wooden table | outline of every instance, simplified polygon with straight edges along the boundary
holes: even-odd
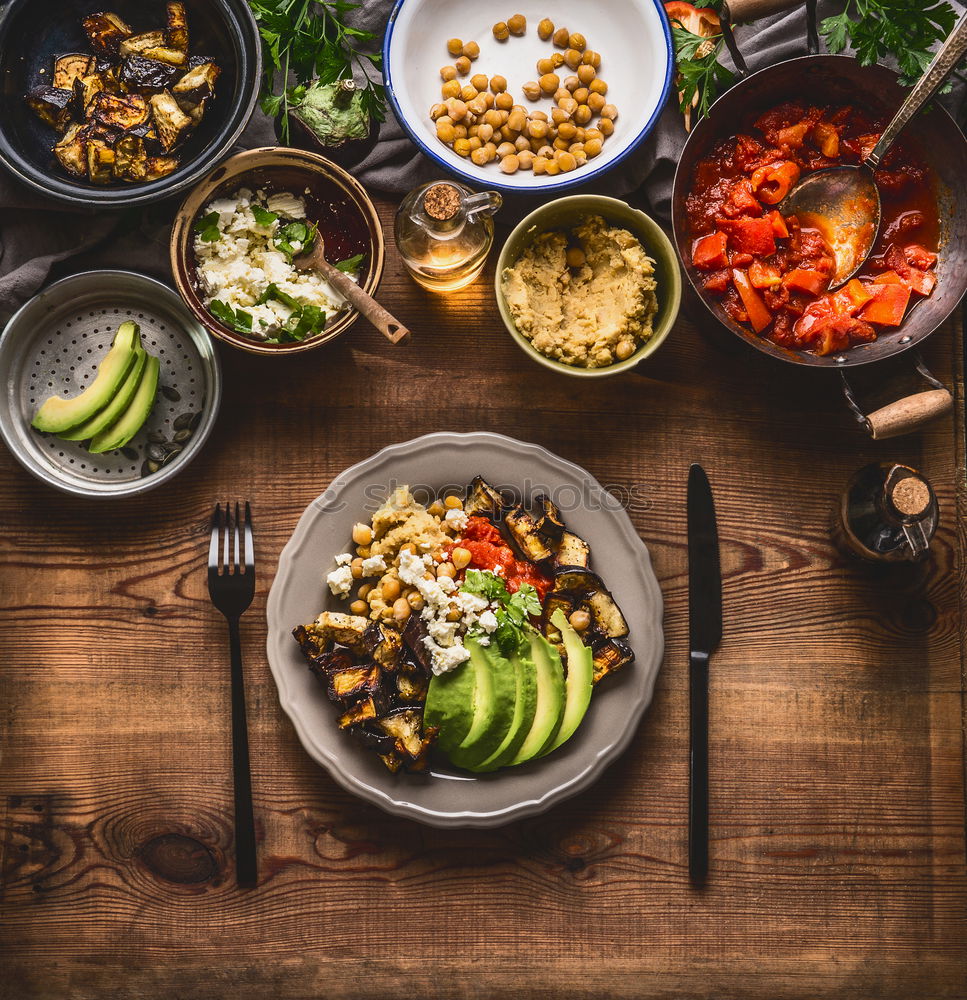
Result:
[[[412,345],[392,349],[363,323],[328,349],[276,364],[224,349],[226,393],[218,426],[203,455],[174,482],[140,499],[116,504],[77,502],[36,483],[5,454],[0,455],[3,564],[0,903],[0,998],[127,998],[561,997],[961,998],[967,995],[963,676],[965,554],[962,428],[949,418],[921,434],[874,445],[854,426],[835,382],[783,366],[681,320],[667,345],[638,373],[590,383],[559,377],[526,360],[499,325],[488,274],[461,294],[439,299],[413,285],[391,252],[381,296],[416,333]],[[264,603],[278,555],[303,509],[339,471],[385,445],[439,429],[497,431],[545,445],[631,495],[630,514],[651,549],[666,600],[667,654],[655,697],[630,750],[593,789],[539,817],[494,831],[439,831],[391,818],[347,795],[305,754],[279,705],[264,654]],[[712,667],[712,876],[705,892],[689,888],[686,863],[687,728],[685,479],[690,461],[703,462],[716,489],[724,573],[725,639]],[[237,496],[253,500],[260,576],[256,603],[243,621],[261,880],[255,892],[234,887],[227,647],[224,623],[207,598],[205,556],[212,502]],[[876,457],[903,460],[925,471],[938,489],[943,521],[928,564],[909,573],[876,574],[847,561],[831,547],[826,528],[833,502],[853,470]],[[952,323],[926,344],[926,360],[963,402],[960,340]],[[394,206],[380,203],[388,233]]]

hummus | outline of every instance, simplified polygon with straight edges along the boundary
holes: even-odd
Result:
[[[629,357],[652,336],[657,304],[653,262],[637,238],[627,230],[609,226],[601,216],[589,216],[570,233],[555,231],[540,234],[501,277],[502,291],[517,328],[543,355],[577,367],[599,368]],[[570,246],[572,256],[585,258],[577,267],[568,267],[567,256]]]

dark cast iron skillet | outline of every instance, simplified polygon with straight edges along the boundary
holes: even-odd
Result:
[[[725,30],[742,79],[717,100],[689,135],[676,171],[672,200],[674,235],[685,273],[703,304],[722,325],[760,351],[782,361],[810,367],[840,370],[848,403],[873,437],[882,438],[909,431],[952,407],[952,396],[918,361],[917,368],[934,389],[897,401],[874,414],[864,415],[851,394],[843,369],[884,360],[916,346],[938,328],[956,307],[967,289],[967,140],[949,114],[937,104],[921,112],[903,131],[902,141],[927,164],[935,177],[941,232],[936,286],[933,295],[915,304],[899,329],[883,331],[873,343],[859,345],[839,354],[823,356],[789,350],[756,335],[727,316],[717,299],[703,292],[701,277],[691,263],[692,238],[684,209],[697,166],[721,142],[735,135],[755,115],[792,98],[811,104],[855,105],[889,117],[899,106],[906,93],[893,71],[881,66],[862,67],[852,56],[811,55],[787,60],[747,76],[727,23]],[[797,6],[786,0],[730,0],[731,20],[745,20]],[[816,44],[814,9],[810,9],[810,49]]]
[[[164,27],[165,3],[155,0],[0,0],[0,162],[20,181],[49,196],[70,204],[96,208],[125,207],[158,201],[192,185],[229,152],[249,120],[257,101],[261,70],[261,46],[256,24],[246,0],[186,0],[191,54],[211,56],[221,69],[215,93],[201,122],[178,152],[180,166],[165,178],[141,184],[119,182],[101,186],[69,175],[56,161],[50,149],[58,137],[53,129],[36,117],[23,100],[27,91],[50,80],[54,58],[70,52],[88,52],[92,49],[80,23],[89,14],[103,10],[115,11],[138,32]]]

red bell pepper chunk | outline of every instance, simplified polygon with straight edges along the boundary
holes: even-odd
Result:
[[[772,205],[779,204],[786,196],[794,184],[798,181],[801,171],[799,166],[795,162],[787,160],[766,165],[757,169],[751,176],[751,185],[752,191],[759,200],[766,204]]]
[[[749,266],[748,271],[749,279],[752,285],[757,288],[764,288],[773,287],[781,283],[782,276],[777,265],[756,259]]]
[[[925,271],[933,267],[937,261],[937,255],[920,245],[914,244],[904,247],[903,252],[908,263],[912,266],[920,270]]]
[[[873,284],[904,284],[903,280],[897,272],[893,270],[888,270],[877,275],[873,280]]]
[[[752,286],[747,272],[740,269],[733,269],[732,273],[733,281],[755,332],[760,334],[772,321],[773,317],[758,293]]]
[[[774,236],[781,238],[789,238],[789,230],[785,220],[781,213],[777,210],[772,210],[766,216],[770,221],[772,225]]]
[[[718,227],[728,235],[729,245],[734,250],[764,257],[773,255],[776,248],[772,223],[767,217],[754,218],[724,219],[718,221]]]
[[[908,286],[900,284],[878,284],[869,286],[874,296],[862,309],[858,314],[859,318],[867,322],[887,326],[898,326],[902,323],[911,292]]]
[[[906,279],[906,283],[912,291],[924,297],[930,296],[937,282],[936,272],[920,270],[916,268],[911,268],[910,273]]]
[[[852,278],[838,293],[847,305],[847,311],[854,314],[874,298],[874,294],[860,279]]]
[[[829,281],[828,275],[817,270],[797,268],[788,272],[783,278],[783,284],[792,291],[799,291],[813,295],[820,295],[826,288]]]
[[[715,270],[727,267],[729,262],[726,250],[727,242],[727,235],[721,231],[702,237],[694,244],[692,262],[695,267],[704,270]]]

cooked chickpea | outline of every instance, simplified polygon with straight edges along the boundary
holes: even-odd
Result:
[[[546,173],[547,160],[546,156],[536,155],[532,164],[532,168],[535,175],[542,175]]]
[[[575,69],[581,64],[582,55],[578,50],[569,48],[564,52],[564,61],[570,68]]]
[[[469,41],[462,46],[462,55],[473,61],[479,57],[480,51],[478,43],[474,41]]]
[[[360,545],[371,545],[373,538],[371,526],[362,522],[358,522],[353,526],[352,533],[352,539],[355,544]]]
[[[562,85],[556,90],[552,96],[552,98],[555,102],[559,102],[560,100],[570,96],[570,92]]]
[[[477,136],[485,143],[489,142],[493,135],[494,130],[492,125],[486,122],[478,126]]]
[[[506,41],[509,37],[510,31],[507,23],[502,21],[493,24],[492,32],[496,40],[501,41]]]
[[[462,89],[460,83],[456,80],[451,80],[444,83],[441,88],[441,93],[444,100],[452,98],[458,97]]]
[[[573,120],[580,125],[584,125],[591,121],[593,115],[590,107],[586,104],[581,104],[574,113]]]
[[[458,38],[452,38],[447,41],[447,51],[454,56],[458,56],[462,54],[463,46],[462,40]]]
[[[361,557],[357,557],[352,560],[350,564],[352,575],[354,579],[362,579],[362,563],[363,561]]]
[[[380,610],[379,615],[380,619],[390,620],[393,616],[393,609],[391,605]]]
[[[601,61],[601,57],[599,53],[593,50],[587,49],[582,56],[582,64],[589,65],[596,69],[600,68]]]
[[[587,139],[584,145],[584,150],[588,158],[592,158],[595,157],[601,153],[603,144],[601,139],[597,138]]]
[[[572,246],[567,249],[566,254],[566,262],[568,267],[575,268],[582,267],[586,262],[586,256],[584,252],[580,247]]]
[[[447,612],[445,617],[448,622],[454,622],[459,621],[463,614],[462,610],[459,608],[453,608]]]
[[[602,94],[595,93],[591,93],[586,103],[593,113],[598,114],[605,105],[606,101]]]
[[[578,167],[582,166],[586,163],[588,158],[586,154],[582,148],[576,152],[572,151],[577,163]]]
[[[412,608],[406,598],[400,597],[392,605],[394,620],[402,622],[409,618],[412,612]]]
[[[446,82],[456,79],[457,71],[454,65],[445,65],[440,70],[440,75],[443,81]]]
[[[491,109],[483,114],[483,123],[490,124],[494,129],[499,128],[502,123],[500,111],[495,109]]]
[[[581,84],[577,75],[570,75],[564,79],[563,85],[567,92],[567,94],[562,96],[570,96]]]
[[[570,122],[562,122],[558,127],[558,138],[565,140],[573,140],[576,134],[576,126]]]
[[[472,558],[472,553],[467,549],[458,545],[452,550],[451,555],[452,564],[457,571],[464,569],[470,562]]]
[[[549,58],[542,58],[537,61],[536,66],[537,72],[539,76],[545,75],[553,72],[555,68],[553,61]]]
[[[417,554],[417,549],[415,543],[409,542],[411,543],[406,543],[400,547],[400,552],[406,552],[409,554],[413,555]]]
[[[489,77],[484,73],[478,73],[471,76],[470,83],[478,92],[487,90],[489,84]]]
[[[484,166],[491,161],[492,157],[488,144],[475,149],[471,151],[470,157],[473,163],[478,166]]]
[[[506,125],[514,132],[522,132],[525,126],[527,119],[525,111],[515,109],[511,112]]]
[[[474,117],[480,117],[487,109],[486,103],[484,99],[484,95],[481,94],[468,103],[468,111],[472,113]]]
[[[494,94],[489,92],[485,92],[480,95],[480,98],[484,104],[486,109],[491,109],[494,105]]]
[[[417,611],[422,610],[425,605],[424,599],[418,591],[414,590],[406,594],[406,598],[412,610]]]
[[[478,90],[470,84],[467,84],[462,87],[460,97],[465,102],[469,102],[474,100],[478,95]]]
[[[471,154],[481,148],[483,144],[482,140],[477,136],[473,135],[468,137],[468,141]]]
[[[556,159],[548,158],[545,167],[545,173],[550,176],[554,176],[560,173],[561,169]]]
[[[543,93],[550,95],[560,86],[560,80],[557,74],[553,73],[549,73],[541,76],[538,82]]]
[[[507,22],[510,33],[516,36],[523,36],[526,31],[526,19],[523,14],[517,13],[510,17]]]
[[[554,155],[557,156],[557,152],[567,151],[570,145],[570,141],[557,137],[553,143]]]
[[[447,109],[444,103],[440,102],[433,105],[430,110],[430,114],[431,120],[436,120],[447,115]]]
[[[616,106],[609,103],[602,108],[600,112],[602,119],[607,119],[612,121],[618,117],[618,112]]]
[[[461,56],[455,60],[455,67],[460,76],[465,76],[470,72],[471,66],[471,62],[469,58],[465,56]]]
[[[554,51],[550,56],[554,69],[557,69],[563,65],[564,65],[565,59],[563,53]]]
[[[540,121],[546,123],[548,122],[548,117],[547,113],[536,108],[529,113],[529,119],[536,121]]]
[[[587,86],[596,78],[596,70],[591,65],[582,64],[577,67],[577,77],[582,85]]]
[[[551,38],[555,30],[553,22],[549,18],[544,18],[539,22],[537,30],[540,39],[545,41]]]
[[[505,77],[501,75],[495,75],[490,78],[490,88],[494,94],[498,94],[507,90],[507,81]]]
[[[470,140],[466,137],[458,137],[453,144],[453,149],[460,157],[468,157],[472,151]]]
[[[401,592],[401,585],[399,580],[393,577],[386,577],[381,583],[380,588],[382,592],[382,598],[387,603],[391,603],[399,597]]]
[[[369,611],[369,606],[365,600],[360,599],[352,602],[349,606],[349,611],[355,615],[366,615]]]
[[[574,142],[581,143],[585,142],[586,136],[586,129],[581,126],[577,126],[574,138]]]
[[[589,613],[583,610],[576,610],[570,615],[568,620],[572,628],[576,631],[581,632],[585,631],[590,627],[591,621]]]
[[[607,137],[613,134],[614,128],[613,120],[606,117],[602,117],[598,122],[597,127],[603,136]],[[604,109],[602,109],[602,115],[603,115]]]
[[[533,101],[538,100],[541,94],[541,86],[535,81],[528,81],[522,87],[522,91],[527,99]]]
[[[553,33],[552,38],[553,44],[560,48],[567,48],[569,40],[569,31],[563,27],[558,29]]]
[[[436,131],[437,137],[443,142],[447,144],[453,143],[456,138],[455,130],[451,123],[438,123]]]
[[[590,91],[585,87],[579,87],[572,94],[573,99],[578,105],[587,103],[587,101],[590,95]]]
[[[529,147],[517,153],[519,165],[520,170],[531,170],[535,156],[534,152]]]
[[[514,103],[513,96],[505,91],[500,93],[495,96],[495,108],[502,110],[508,111],[513,107]]]
[[[553,158],[554,150],[551,145],[545,144],[538,149],[537,154],[539,157],[543,157],[547,159]]]
[[[570,117],[570,113],[559,107],[551,109],[551,118],[553,123],[559,127],[562,124],[569,121]]]
[[[528,123],[527,130],[529,137],[536,139],[542,139],[546,137],[548,132],[548,128],[547,123],[539,120],[533,120]]]
[[[618,360],[627,360],[635,351],[636,347],[633,341],[627,339],[623,339],[616,345],[615,354]]]
[[[504,157],[516,153],[516,146],[513,141],[505,140],[497,145],[496,152],[497,157],[502,159]]]
[[[567,150],[562,150],[559,155],[555,155],[560,168],[564,172],[569,172],[575,169],[577,165],[575,156]]]
[[[502,158],[500,162],[500,169],[507,174],[514,174],[519,168],[519,160],[516,154],[510,154]]]
[[[514,142],[515,148],[519,155],[524,150],[530,150],[530,139],[525,135],[521,133]]]
[[[448,99],[447,105],[450,117],[455,123],[461,121],[466,117],[467,111],[467,105],[462,98]]]
[[[608,89],[608,84],[602,79],[598,77],[592,80],[588,86],[588,89],[593,93],[597,93],[603,95],[607,93]]]

